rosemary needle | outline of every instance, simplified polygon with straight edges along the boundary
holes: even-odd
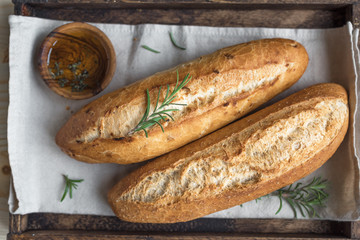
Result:
[[[186,48],[184,47],[179,46],[176,42],[173,36],[172,32],[169,32],[170,39],[174,46],[182,50],[186,50]]]
[[[73,187],[75,189],[77,189],[77,183],[80,183],[84,181],[84,179],[80,179],[76,180],[72,179],[69,179],[67,175],[63,175],[63,176],[65,179],[65,189],[61,199],[61,203],[64,200],[68,192],[69,192],[69,196],[71,200],[72,198]]]
[[[149,47],[150,46],[145,45],[141,45],[141,47],[145,49],[158,54],[159,53],[161,52],[159,51],[158,51]]]

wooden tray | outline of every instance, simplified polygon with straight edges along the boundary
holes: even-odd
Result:
[[[252,0],[198,0],[194,1],[188,0],[177,1],[173,0],[133,0],[26,0],[13,0],[15,7],[15,14],[26,16],[33,16],[52,19],[80,21],[135,24],[146,23],[181,24],[215,26],[260,27],[317,28],[327,28],[343,26],[347,21],[351,21],[355,27],[359,27],[360,15],[360,6],[358,1],[348,0]],[[294,239],[355,239],[360,238],[360,222],[344,222],[321,220],[251,219],[200,219],[184,223],[170,224],[137,224],[125,222],[113,217],[82,215],[75,215],[40,213],[23,215],[10,215],[10,222],[8,239],[154,239],[264,239],[277,239],[281,238]]]

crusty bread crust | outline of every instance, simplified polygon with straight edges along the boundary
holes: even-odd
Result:
[[[103,96],[89,104],[73,115],[58,133],[56,137],[56,142],[61,149],[73,158],[90,163],[116,163],[125,164],[144,161],[155,157],[178,148],[207,134],[239,118],[288,88],[296,82],[303,74],[308,64],[308,56],[304,46],[292,40],[282,39],[264,39],[229,47],[219,50],[214,53],[154,75],[128,86]],[[146,89],[150,89],[151,104],[153,108],[160,85],[162,89],[162,95],[160,101],[164,97],[167,84],[173,89],[176,82],[176,70],[179,71],[181,81],[188,72],[193,78],[178,94],[175,103],[187,103],[186,107],[179,107],[180,111],[171,113],[175,120],[163,123],[165,133],[156,125],[148,129],[149,138],[141,131],[129,136],[129,131],[136,126],[145,111],[146,101]]]
[[[277,103],[225,127],[207,136],[157,159],[132,172],[111,189],[108,195],[108,200],[114,212],[120,219],[133,222],[154,223],[170,223],[187,221],[207,215],[211,213],[232,207],[265,195],[294,182],[313,172],[328,160],[334,153],[342,141],[347,131],[349,114],[346,90],[337,84],[320,84],[308,88],[292,95]],[[220,160],[229,165],[242,165],[240,169],[251,169],[237,174],[229,174],[221,179],[217,186],[211,178],[215,167],[214,163]],[[188,185],[177,193],[171,186],[172,178],[179,178],[179,185],[187,178],[196,183],[202,174],[201,169],[206,169],[203,182],[195,187]],[[246,175],[253,170],[257,171],[252,177],[241,183],[224,187],[225,183]],[[288,152],[293,151],[292,155],[282,160],[274,159],[268,156],[276,156],[277,149],[273,146],[285,147],[279,151]],[[296,131],[307,132],[299,143],[295,134],[288,135],[287,139],[283,139],[281,135],[282,130],[288,133]],[[263,149],[256,153],[256,145],[265,140],[267,135],[276,137],[271,142],[265,141]],[[175,174],[169,179],[168,172],[180,166],[184,169],[180,177]],[[188,170],[190,165],[196,163],[195,174]],[[278,131],[274,131],[274,127],[280,124],[284,127]],[[236,145],[231,145],[235,135],[239,141]],[[266,145],[271,147],[271,152],[267,152]],[[225,157],[218,153],[222,152],[228,152]],[[292,125],[292,123],[296,120],[299,125]],[[208,155],[216,155],[209,159]],[[305,146],[307,141],[309,145]]]

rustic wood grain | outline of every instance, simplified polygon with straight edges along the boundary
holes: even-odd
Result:
[[[0,3],[0,240],[5,239],[8,232],[9,227],[9,219],[8,206],[7,201],[9,193],[9,186],[11,170],[10,169],[7,150],[7,113],[9,97],[8,93],[9,65],[9,56],[8,52],[9,36],[8,15],[13,14],[13,6],[10,0],[2,0]]]
[[[355,28],[359,28],[360,26],[360,6],[359,1],[358,3],[351,5],[351,9],[349,13],[347,14],[351,16],[351,19],[349,19],[353,24]]]
[[[204,10],[196,8],[177,8],[173,7],[165,8],[98,8],[90,8],[91,4],[84,7],[81,5],[76,5],[71,8],[64,7],[64,5],[55,5],[49,8],[49,5],[41,4],[39,5],[24,5],[19,9],[17,9],[17,13],[28,16],[36,16],[46,18],[62,20],[82,21],[84,19],[91,22],[125,23],[129,24],[154,23],[185,25],[227,26],[236,27],[275,27],[298,28],[318,28],[339,27],[344,25],[348,19],[348,15],[350,6],[341,6],[337,8],[330,7],[327,9],[311,10],[307,10],[298,6],[298,9],[283,9],[282,4],[275,9],[264,8],[247,10],[240,6]]]
[[[43,229],[60,230],[93,230],[110,231],[133,232],[163,232],[184,233],[205,232],[220,233],[218,232],[237,233],[291,233],[332,234],[344,234],[341,230],[343,227],[344,222],[326,221],[314,220],[316,221],[285,219],[221,219],[203,218],[183,223],[165,224],[147,224],[126,222],[114,217],[97,216],[87,215],[47,214],[38,213],[36,214],[28,214],[25,220],[21,220],[17,218],[18,224],[22,221],[26,221],[27,226],[27,230],[39,230]],[[18,229],[19,234],[23,231]],[[16,218],[18,215],[12,215]]]
[[[99,232],[116,234],[121,239],[127,235],[135,236],[143,236],[150,233],[153,234],[160,233],[167,237],[169,234],[178,235],[192,236],[200,233],[204,234],[228,236],[230,235],[239,237],[250,236],[256,237],[267,236],[287,237],[293,235],[297,237],[320,238],[334,237],[349,238],[356,236],[353,233],[351,222],[343,222],[320,220],[311,221],[307,220],[278,219],[217,219],[203,218],[183,223],[167,224],[139,224],[122,221],[115,217],[84,215],[50,214],[38,213],[25,215],[11,215],[11,234],[9,237],[23,236],[28,238],[18,238],[21,239],[32,239],[28,233],[32,233],[39,237],[55,233],[61,233],[70,239],[82,236],[92,230],[94,238]],[[109,239],[113,239],[113,234]]]
[[[360,221],[356,221],[351,223],[351,228],[349,232],[348,230],[348,236],[351,238],[356,239],[360,239]]]
[[[237,234],[216,234],[200,233],[188,235],[186,234],[138,234],[134,234],[122,235],[122,233],[114,232],[108,232],[70,231],[65,234],[61,231],[44,231],[40,232],[36,231],[30,231],[22,235],[14,235],[9,238],[9,240],[29,240],[33,239],[44,240],[58,240],[62,239],[71,240],[84,240],[95,239],[118,240],[138,239],[141,240],[202,240],[243,240],[247,239],[260,240],[276,240],[280,239],[295,240],[311,239],[316,240],[342,240],[347,238],[339,236],[321,236],[314,234],[281,234],[283,235],[275,234],[271,235]]]
[[[59,95],[69,99],[86,99],[96,95],[106,88],[111,81],[116,68],[116,58],[115,51],[111,42],[105,34],[99,29],[89,24],[81,22],[73,22],[61,26],[53,30],[45,39],[40,47],[40,53],[38,65],[40,74],[47,86]],[[87,71],[87,76],[83,82],[87,85],[80,91],[73,91],[72,83],[80,84],[74,81],[74,71],[68,69],[68,65],[76,63],[72,60],[75,55],[81,62],[80,67],[76,67],[77,71]],[[57,73],[55,63],[64,73],[57,77],[53,74]],[[64,78],[69,82],[61,86],[58,82],[60,78]],[[69,62],[69,55],[72,62]],[[50,74],[49,67],[51,70],[52,75]]]
[[[133,5],[140,6],[152,6],[157,5],[166,6],[170,5],[174,6],[195,5],[201,5],[204,7],[203,5],[246,5],[250,4],[261,5],[277,5],[281,4],[285,5],[298,4],[305,4],[314,6],[317,5],[342,5],[346,4],[349,5],[359,2],[356,0],[280,0],[240,0],[242,1],[236,0],[97,0],[75,1],[51,0],[46,0],[46,4],[47,3],[52,4],[56,4],[60,3],[73,5],[75,3],[84,5],[89,4],[104,4],[112,6],[114,5],[129,6]],[[44,0],[13,0],[13,3],[25,3],[40,4],[45,2]]]
[[[50,0],[14,0],[16,14],[64,20],[136,24],[143,23],[161,23],[218,26],[259,27],[324,28],[341,26],[347,21],[352,21],[355,27],[359,27],[360,17],[360,10],[358,1],[354,0],[206,0],[147,0],[98,0],[76,1]],[[36,213],[22,216],[18,215],[10,215],[10,230],[9,239],[135,239],[272,239],[286,238],[291,239],[360,239],[360,222],[352,222],[270,219],[199,219],[185,223],[169,224],[135,224],[122,221],[114,217]],[[6,118],[0,117],[0,161],[5,158],[7,164],[6,125]],[[8,101],[7,88],[7,74],[3,85],[0,77],[0,113],[5,109],[1,104],[7,105]],[[1,56],[1,43],[3,35],[0,35],[0,58]],[[0,63],[0,73],[4,69]],[[3,139],[5,144],[3,149],[1,144]],[[4,53],[4,61],[8,59]],[[9,172],[7,167],[4,172]],[[8,66],[5,62],[6,70]]]

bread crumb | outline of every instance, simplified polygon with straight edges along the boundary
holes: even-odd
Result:
[[[66,110],[70,110],[70,106],[66,106]]]

